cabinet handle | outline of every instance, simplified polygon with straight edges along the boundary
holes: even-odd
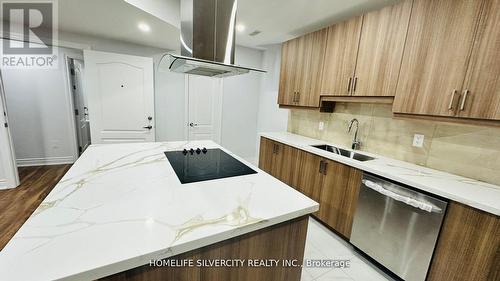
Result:
[[[355,77],[353,83],[353,94],[356,90],[356,89],[358,77]]]
[[[295,102],[300,102],[300,92],[297,92],[297,101]]]
[[[464,92],[464,94],[460,107],[460,111],[463,111],[465,107],[466,100],[470,91],[467,88]]]
[[[455,88],[452,92],[448,108],[448,110],[453,110],[453,104],[455,96],[457,92],[457,91]]]
[[[295,90],[293,100],[294,103],[297,102],[297,93]]]
[[[327,172],[327,168],[328,162],[325,161],[323,165],[323,175],[325,175],[326,177]]]
[[[320,162],[319,169],[319,173],[322,174],[323,174],[323,166],[324,162],[322,159]]]
[[[351,87],[352,77],[350,77],[349,80],[348,84],[348,88],[347,92],[350,93]]]

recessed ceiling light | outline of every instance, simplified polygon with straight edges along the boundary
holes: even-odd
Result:
[[[141,22],[138,25],[139,30],[141,30],[143,32],[150,32],[151,30],[151,28],[147,23]]]
[[[236,30],[239,32],[244,32],[246,28],[246,26],[240,23],[236,25]]]

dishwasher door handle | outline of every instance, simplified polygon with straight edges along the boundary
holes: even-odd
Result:
[[[413,198],[398,194],[385,188],[381,185],[366,179],[361,180],[365,186],[395,200],[406,204],[419,209],[429,212],[441,213],[442,209],[430,203],[424,201],[420,201]]]

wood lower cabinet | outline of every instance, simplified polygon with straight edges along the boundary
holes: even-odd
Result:
[[[274,155],[274,151],[275,147],[274,145],[274,141],[263,137],[260,139],[259,158],[259,168],[263,170],[268,173],[271,173],[272,163]]]
[[[320,170],[320,166],[322,162],[322,158],[316,155],[303,151],[299,151],[299,156],[298,160],[300,163],[300,168],[298,171],[298,179],[295,186],[296,189],[317,202],[320,202],[320,197],[323,180],[323,176]]]
[[[263,170],[289,185],[294,186],[296,185],[297,178],[300,161],[298,161],[299,154],[299,150],[290,146],[279,143],[266,138],[262,137],[260,142],[259,163],[259,168]]]
[[[331,160],[324,160],[324,174],[319,203],[320,203],[319,219],[327,224],[347,238],[350,238],[353,220],[359,193],[359,190],[363,174],[360,170],[351,167]]]
[[[300,161],[297,161],[299,155],[299,150],[290,146],[275,142],[276,150],[273,159],[271,174],[283,182],[289,185],[293,186],[296,184]]]
[[[359,192],[359,188],[363,173],[359,170],[321,157],[266,138],[261,138],[261,145],[260,152],[259,167],[284,182],[301,192],[310,198],[320,203],[320,210],[314,214],[318,218],[348,239],[350,236],[355,208]]]
[[[259,167],[276,165],[269,170],[284,181],[312,199],[320,203],[320,210],[313,215],[349,240],[363,172],[357,169],[265,138],[261,138],[261,145]],[[427,281],[455,280],[460,281],[476,280],[481,281],[500,280],[500,217],[451,201],[448,206],[428,273]],[[275,150],[281,150],[281,155],[276,154]],[[265,154],[273,154],[274,146],[274,157]]]
[[[430,281],[446,280],[465,281],[473,280],[478,281],[487,281],[500,280],[500,217],[454,202],[450,202],[447,211],[431,265],[427,280]]]
[[[163,260],[180,264],[182,260],[191,260],[195,265],[199,262],[210,260],[227,260],[240,259],[244,261],[273,259],[278,261],[291,260],[297,260],[298,265],[303,262],[308,222],[308,217],[304,216],[299,218],[235,237],[172,257]],[[152,266],[148,264],[108,276],[97,280],[106,281],[228,281],[272,281],[277,280],[300,281],[302,268],[294,266],[285,266],[281,262],[276,266],[186,266]]]

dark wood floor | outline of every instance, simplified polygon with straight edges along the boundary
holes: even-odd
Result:
[[[17,188],[6,190],[0,190],[0,250],[4,248],[7,243],[53,188],[71,166],[72,165],[52,165],[50,166],[19,167],[19,175],[21,184]]]

